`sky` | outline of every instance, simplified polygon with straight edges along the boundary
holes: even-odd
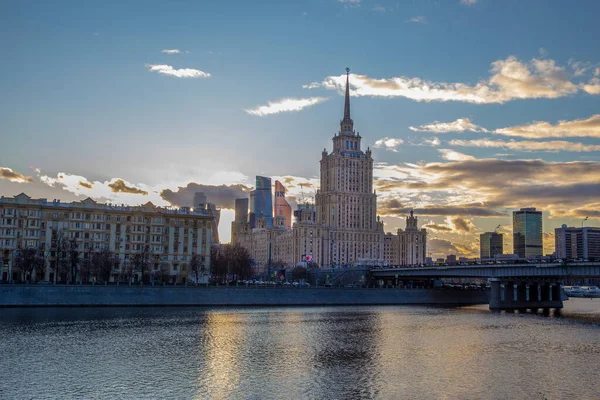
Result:
[[[512,253],[512,211],[527,206],[543,210],[545,253],[553,253],[553,230],[563,224],[600,226],[600,53],[598,49],[600,2],[551,0],[431,0],[206,1],[22,1],[0,1],[0,141],[0,195],[11,196],[24,192],[31,196],[70,201],[88,198],[119,204],[191,205],[194,191],[202,191],[223,210],[219,229],[222,241],[229,241],[233,201],[253,188],[255,174],[283,181],[292,200],[310,200],[317,188],[321,150],[329,149],[342,117],[345,68],[350,67],[352,116],[364,146],[372,148],[379,212],[389,233],[405,227],[404,217],[412,209],[429,232],[429,251],[434,258],[450,254],[477,256],[479,234],[496,229],[505,235],[505,253]]]

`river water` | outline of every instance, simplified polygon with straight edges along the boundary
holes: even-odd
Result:
[[[600,299],[571,299],[565,303],[565,310],[562,317],[496,314],[488,312],[487,306],[452,309],[407,306],[349,307],[204,309],[198,308],[142,308],[0,309],[0,399],[368,399],[600,399]]]

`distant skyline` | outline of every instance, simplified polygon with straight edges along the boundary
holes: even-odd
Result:
[[[5,2],[0,5],[0,44],[4,48],[0,72],[0,195],[11,196],[24,192],[30,196],[69,201],[90,198],[121,204],[190,205],[194,191],[205,191],[209,200],[224,208],[220,226],[221,239],[228,242],[235,198],[249,195],[257,174],[283,182],[290,202],[299,197],[301,181],[305,197],[310,199],[318,185],[319,159],[342,119],[345,67],[350,68],[353,119],[366,147],[373,149],[379,210],[388,232],[404,227],[404,216],[412,209],[429,232],[429,247],[433,256],[451,254],[477,256],[479,235],[500,225],[506,252],[512,252],[512,211],[531,206],[543,211],[544,253],[553,251],[553,229],[564,224],[600,226],[600,54],[597,48],[599,3],[595,1],[564,2],[559,0],[505,1],[478,0],[418,1],[322,0],[302,2],[149,2],[142,3],[57,1]]]

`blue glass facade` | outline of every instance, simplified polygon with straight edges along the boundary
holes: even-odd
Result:
[[[256,220],[262,217],[264,217],[266,221],[266,227],[269,228],[273,227],[273,204],[271,186],[271,179],[267,177],[256,176],[256,189],[252,192],[254,193],[253,204],[253,210]]]
[[[542,226],[542,212],[538,211],[534,208],[524,208],[519,211],[513,211],[513,245],[514,253],[523,258],[535,258],[543,255]]]

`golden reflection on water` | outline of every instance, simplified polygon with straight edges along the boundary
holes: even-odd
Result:
[[[245,344],[245,327],[249,318],[248,314],[242,313],[209,312],[206,319],[206,323],[200,333],[202,337],[202,350],[205,354],[206,368],[199,371],[198,386],[204,388],[203,393],[196,393],[196,399],[226,399],[239,387],[241,373],[240,366],[240,354],[244,350],[240,347]]]

